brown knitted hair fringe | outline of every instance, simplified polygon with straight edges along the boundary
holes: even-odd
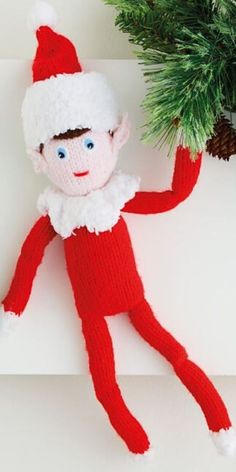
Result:
[[[63,139],[67,140],[68,139],[72,139],[76,137],[79,137],[89,131],[91,130],[89,128],[85,128],[79,129],[80,128],[73,130],[68,130],[64,133],[60,133],[59,135],[55,135],[54,134],[53,139],[59,140],[63,140]],[[41,153],[42,153],[44,146],[44,145],[42,142],[39,147],[40,154]]]
[[[81,129],[68,130],[64,133],[60,133],[59,135],[56,135],[52,138],[55,139],[61,140],[64,139],[71,139],[82,136],[82,135],[91,130],[88,128],[83,128]]]
[[[66,133],[61,133],[58,135],[54,135],[53,139],[59,140],[63,140],[71,139],[82,136],[82,135],[91,130],[88,128],[83,128],[81,129],[77,128],[79,129],[70,130],[70,129],[65,132]],[[41,153],[42,153],[44,146],[44,145],[42,142],[39,147],[40,154]],[[113,132],[110,132],[111,136],[113,136]]]

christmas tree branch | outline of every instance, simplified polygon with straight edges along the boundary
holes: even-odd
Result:
[[[236,0],[142,0],[138,2],[134,0],[105,0],[106,3],[115,7],[117,14],[116,23],[123,32],[129,33],[129,38],[132,43],[141,47],[142,51],[136,53],[144,66],[144,73],[148,86],[147,95],[142,106],[147,114],[146,129],[143,140],[153,142],[168,143],[171,149],[181,137],[183,144],[191,148],[193,157],[198,151],[203,149],[207,140],[212,133],[216,122],[225,108],[232,110],[236,109]]]

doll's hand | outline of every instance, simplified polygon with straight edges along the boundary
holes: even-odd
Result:
[[[5,336],[7,336],[12,333],[15,329],[19,322],[19,316],[14,313],[9,311],[5,311],[3,305],[1,305],[0,308],[0,335]]]

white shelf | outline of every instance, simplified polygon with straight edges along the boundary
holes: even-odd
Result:
[[[163,324],[174,333],[187,348],[192,358],[213,375],[236,375],[236,302],[235,279],[236,257],[236,158],[227,163],[205,157],[199,182],[190,199],[173,211],[165,214],[147,217],[132,215],[124,216],[129,227],[140,272],[144,282],[147,296]],[[71,291],[66,272],[61,240],[57,239],[48,249],[34,286],[30,302],[17,330],[11,337],[0,340],[0,373],[21,374],[78,374],[87,372],[87,361],[79,321],[76,315]],[[30,80],[28,61],[0,60],[0,121],[1,125],[0,190],[0,211],[1,297],[5,294],[9,284],[22,241],[38,215],[35,204],[38,194],[46,184],[46,179],[33,174],[31,162],[25,155],[20,116],[20,107],[25,89]],[[170,183],[173,163],[166,159],[165,152],[140,144],[140,127],[144,120],[139,106],[145,93],[145,87],[140,66],[135,61],[111,60],[84,61],[87,68],[103,71],[110,77],[118,94],[123,109],[128,110],[134,126],[130,141],[122,153],[120,166],[128,172],[139,174],[142,178],[142,188],[147,189],[165,189]],[[155,352],[135,333],[124,315],[108,319],[113,338],[119,374],[168,374],[170,370],[165,361]]]

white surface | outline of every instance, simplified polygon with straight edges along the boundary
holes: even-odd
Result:
[[[119,472],[143,472],[148,471],[175,472],[235,472],[236,460],[223,458],[217,454],[200,411],[189,395],[175,378],[146,377],[126,378],[118,379],[128,405],[142,423],[150,438],[156,451],[153,463],[140,465],[127,450],[124,444],[111,427],[104,411],[95,398],[90,381],[82,377],[0,377],[1,400],[0,405],[0,417],[1,469],[5,472]],[[236,379],[230,378],[225,379],[217,378],[216,384],[226,400],[230,409],[235,412]]]
[[[103,0],[48,0],[56,9],[58,16],[58,22],[57,31],[62,34],[69,36],[72,41],[76,44],[80,58],[133,58],[133,50],[138,48],[128,42],[128,36],[119,31],[115,24],[115,9],[104,4]],[[35,36],[27,27],[27,20],[30,9],[36,0],[0,0],[1,23],[0,36],[0,58],[13,59],[31,58],[35,50],[36,41]]]
[[[236,187],[235,182],[236,158],[227,163],[205,157],[199,182],[190,199],[173,211],[165,214],[150,216],[129,215],[125,217],[130,230],[139,269],[142,275],[147,295],[161,321],[187,347],[191,357],[211,374],[236,374],[236,302],[235,279],[236,255]],[[39,271],[27,309],[15,334],[0,342],[0,373],[74,374],[87,372],[87,362],[79,321],[76,315],[72,294],[65,269],[62,242],[59,238],[47,249],[45,260]],[[0,193],[0,233],[1,279],[0,292],[2,297],[8,288],[21,244],[27,232],[37,217],[36,202],[38,194],[46,185],[46,178],[34,175],[31,162],[25,155],[20,116],[20,105],[29,77],[29,63],[22,61],[2,61],[0,63],[0,96],[1,148],[0,171],[1,180]],[[87,68],[106,72],[114,84],[123,109],[128,110],[134,126],[130,141],[123,151],[120,165],[123,170],[141,175],[143,188],[165,189],[170,183],[173,163],[167,160],[164,151],[161,159],[159,150],[140,144],[140,129],[143,119],[139,106],[145,91],[141,70],[136,61],[87,61]],[[164,360],[139,338],[127,321],[126,315],[108,319],[114,342],[118,373],[158,374],[169,373],[169,368]]]

